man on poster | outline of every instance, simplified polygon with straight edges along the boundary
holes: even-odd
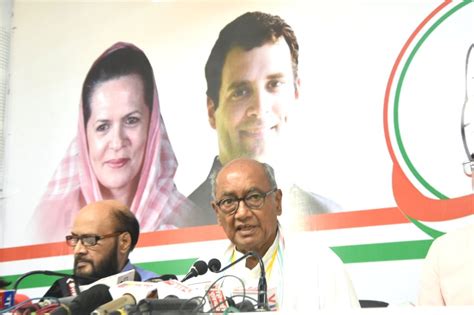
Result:
[[[230,160],[240,157],[246,157],[268,162],[277,165],[282,164],[282,153],[289,148],[284,146],[282,137],[287,126],[289,112],[297,103],[299,96],[300,80],[298,76],[298,60],[299,46],[292,28],[280,17],[260,12],[249,12],[240,16],[229,24],[221,31],[208,59],[205,69],[207,84],[207,107],[209,122],[212,128],[217,131],[219,154],[215,159],[209,174],[217,171]],[[308,214],[325,213],[340,210],[339,206],[326,198],[304,190],[282,175],[282,186],[287,198],[287,206],[293,210],[291,222]],[[201,210],[194,212],[189,220],[194,225],[215,224],[215,217],[210,205],[212,200],[210,180],[209,176],[189,197]],[[287,172],[291,165],[278,168],[280,174]]]

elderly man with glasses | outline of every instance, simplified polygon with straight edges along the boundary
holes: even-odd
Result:
[[[159,276],[154,273],[132,265],[129,259],[130,252],[134,249],[139,237],[139,224],[133,213],[123,204],[114,200],[104,200],[89,204],[80,210],[73,224],[70,235],[66,236],[66,243],[73,248],[74,258],[74,275],[80,277],[79,279],[88,278],[99,279],[133,269],[135,270],[135,280],[142,281]],[[46,295],[60,297],[65,295],[64,290],[60,290],[62,278],[54,284]]]
[[[211,204],[217,216],[218,221],[231,243],[220,259],[225,266],[251,252],[255,252],[262,258],[267,282],[269,309],[297,310],[305,311],[338,307],[360,307],[351,283],[339,258],[331,251],[317,242],[314,233],[301,232],[284,239],[283,227],[278,223],[278,218],[282,213],[282,192],[277,186],[273,170],[269,165],[251,159],[241,158],[229,162],[218,173],[211,176],[212,193],[214,200]],[[225,272],[241,278],[246,289],[247,294],[258,291],[260,270],[258,258],[251,256],[244,262],[236,264]],[[224,287],[231,281],[237,285],[227,296],[234,296],[243,291],[236,281],[226,280]]]

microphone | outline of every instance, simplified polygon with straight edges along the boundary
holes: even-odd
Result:
[[[67,278],[65,281],[67,288],[67,292],[68,292],[70,296],[74,296],[74,297],[78,295],[79,291],[79,289],[74,278],[72,276],[71,278]]]
[[[158,282],[170,280],[178,280],[177,276],[173,274],[165,274],[160,276],[151,278],[146,280],[145,282]]]
[[[57,298],[57,301],[59,301],[59,304],[65,305],[69,305],[77,296],[65,296],[67,297]],[[48,297],[44,297],[42,298],[46,301],[56,301],[56,299],[52,299]]]
[[[86,290],[77,295],[69,304],[63,304],[52,312],[50,313],[53,315],[61,315],[90,314],[93,310],[99,306],[112,300],[112,297],[109,292],[109,286],[102,284],[97,284]]]
[[[199,275],[202,275],[206,273],[208,269],[208,265],[203,261],[201,260],[199,260],[195,262],[194,263],[188,272],[185,276],[181,281],[182,282],[183,282],[191,278],[195,277]]]
[[[202,308],[201,301],[196,299],[183,299],[179,298],[174,295],[169,295],[162,299],[145,299],[141,300],[138,304],[138,309],[141,313],[139,314],[153,314],[158,313],[169,314],[176,314],[172,311],[180,311],[184,314],[202,312]],[[175,313],[180,314],[182,313]]]
[[[125,281],[110,287],[109,292],[113,298],[105,303],[106,304],[96,305],[95,310],[91,313],[97,315],[109,314],[114,311],[122,309],[127,306],[131,306],[136,305],[138,301],[145,298],[156,297],[157,295],[157,291],[158,283],[149,282]]]
[[[241,312],[254,312],[255,310],[253,303],[248,299],[245,299],[245,296],[244,298],[241,302],[237,303],[236,304],[234,300],[232,297],[228,297],[227,300],[230,307],[234,307],[240,311]]]
[[[1,290],[0,288],[0,311],[5,308],[13,307],[11,306],[15,305],[15,303],[14,299],[15,295],[15,291],[13,290]]]
[[[136,300],[134,296],[133,295],[129,293],[125,293],[122,297],[113,300],[102,305],[96,309],[90,314],[95,315],[103,315],[108,314],[115,310],[119,309],[125,306],[126,305],[134,305],[136,304]]]
[[[179,281],[170,279],[170,280],[155,282],[142,282],[126,281],[110,288],[109,291],[112,297],[116,299],[97,308],[92,314],[98,315],[109,314],[117,314],[113,311],[124,311],[131,312],[131,310],[137,308],[142,311],[139,301],[145,300],[152,301],[160,297],[172,298],[174,297],[179,305],[183,305],[185,301],[196,296],[195,291],[191,288]],[[178,301],[178,297],[183,300]],[[168,305],[172,301],[168,301]]]
[[[208,263],[208,267],[211,272],[217,273],[219,272],[221,267],[221,262],[217,259],[215,258],[211,258]]]
[[[260,268],[260,276],[258,284],[258,295],[257,310],[262,311],[269,311],[267,292],[267,285],[265,273],[265,268],[262,259],[259,254],[253,251],[249,251],[242,256],[238,259],[217,272],[218,273],[222,272],[228,269],[234,265],[247,258],[251,256],[255,257],[258,260]]]
[[[238,303],[237,303],[235,307],[242,312],[251,312],[255,311],[254,304],[253,306],[252,302],[247,299],[244,299],[242,302]]]

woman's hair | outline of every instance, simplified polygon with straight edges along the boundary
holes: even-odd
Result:
[[[90,101],[97,85],[101,83],[127,75],[136,74],[141,78],[144,88],[144,98],[147,106],[151,114],[152,109],[154,88],[154,77],[152,68],[150,62],[142,51],[129,47],[125,47],[114,51],[97,61],[89,71],[84,82],[82,93],[82,102],[84,118],[84,124],[86,126],[91,114],[91,110]]]

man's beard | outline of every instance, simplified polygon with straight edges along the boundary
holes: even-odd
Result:
[[[92,278],[99,279],[112,275],[116,274],[120,272],[118,264],[118,259],[117,255],[118,247],[118,242],[115,240],[114,244],[109,253],[103,260],[96,263],[86,258],[82,257],[82,255],[76,255],[74,259],[74,275],[88,277]],[[77,272],[77,264],[82,261],[89,263],[92,267],[92,271],[87,273]]]

